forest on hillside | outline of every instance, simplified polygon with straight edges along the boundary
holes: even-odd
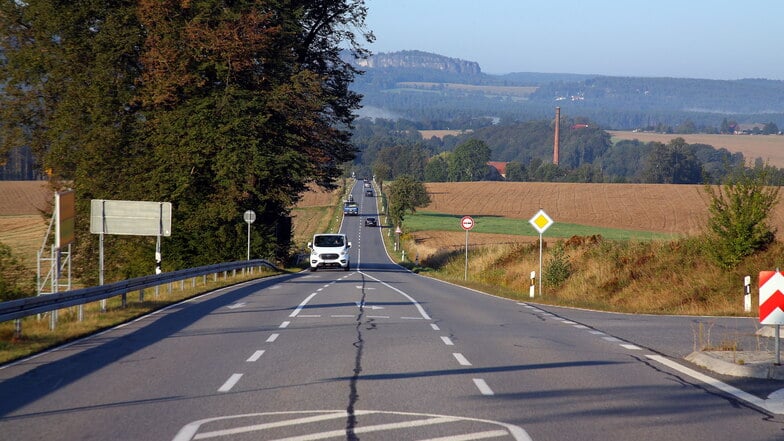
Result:
[[[415,122],[401,120],[359,119],[352,136],[358,154],[352,168],[362,176],[378,175],[387,181],[403,174],[427,182],[441,182],[471,180],[494,180],[560,182],[643,183],[694,184],[721,183],[727,175],[745,166],[752,170],[765,168],[776,185],[784,185],[784,171],[767,165],[757,158],[746,158],[741,154],[704,144],[689,144],[675,134],[669,143],[624,140],[613,144],[609,133],[585,118],[573,119],[561,118],[559,165],[553,165],[554,122],[548,119],[486,126],[461,135],[448,135],[442,138],[422,139]],[[474,149],[473,166],[481,167],[481,172],[469,179],[449,169],[461,160],[462,151],[467,145]],[[490,160],[506,163],[505,178],[494,168],[486,165]]]

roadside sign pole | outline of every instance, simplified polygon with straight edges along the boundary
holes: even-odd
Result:
[[[539,296],[541,299],[542,295],[542,278],[543,266],[542,262],[543,258],[543,235],[540,231],[539,236]]]
[[[465,255],[465,261],[464,280],[467,280],[468,266],[468,246],[469,232],[474,226],[474,219],[470,216],[463,216],[461,220],[461,227],[465,230],[466,234]]]
[[[465,265],[464,276],[464,280],[467,280],[468,266],[468,254],[469,234],[469,230],[465,229],[465,239],[466,237],[465,246]]]
[[[246,223],[248,224],[247,229],[247,260],[250,260],[250,242],[251,224],[255,222],[256,218],[256,213],[252,210],[248,210],[244,213],[243,217]]]
[[[541,208],[529,221],[529,222],[539,234],[539,296],[542,297],[542,277],[543,267],[542,263],[543,247],[543,234],[554,222]]]

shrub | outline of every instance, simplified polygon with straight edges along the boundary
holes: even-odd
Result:
[[[543,280],[547,285],[556,287],[559,286],[571,276],[573,269],[572,265],[565,253],[563,243],[559,242],[553,249],[551,256],[547,261],[543,271]]]

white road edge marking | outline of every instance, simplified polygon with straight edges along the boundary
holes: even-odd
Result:
[[[267,343],[271,343],[275,341],[278,338],[279,334],[275,333],[274,333],[270,335],[266,341]]]
[[[254,362],[256,361],[264,354],[265,350],[256,350],[253,355],[246,360],[248,362]]]
[[[482,394],[482,395],[491,396],[495,394],[487,384],[484,379],[476,378],[474,378],[473,381],[476,386]]]
[[[241,378],[244,374],[234,373],[218,390],[218,392],[227,392],[231,390],[237,383]]]
[[[461,366],[471,366],[472,364],[460,353],[454,353],[452,354]]]
[[[426,313],[423,307],[415,300],[410,296],[401,290],[386,283],[366,273],[360,272],[367,277],[397,292],[405,297],[416,307],[423,319],[427,320],[431,320],[430,316]],[[408,317],[400,317],[405,319]]]
[[[784,409],[779,400],[771,400],[772,402],[765,400],[713,378],[689,368],[681,365],[662,356],[656,355],[646,355],[646,357],[690,377],[709,385],[741,400],[775,414],[784,414]]]

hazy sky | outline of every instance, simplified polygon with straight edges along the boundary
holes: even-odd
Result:
[[[485,73],[533,72],[598,74],[621,76],[672,77],[718,79],[761,78],[784,80],[784,0],[658,0],[654,1],[618,0],[364,0],[369,9],[366,25],[376,35],[376,42],[368,46],[374,53],[404,50],[418,50],[478,62]]]

